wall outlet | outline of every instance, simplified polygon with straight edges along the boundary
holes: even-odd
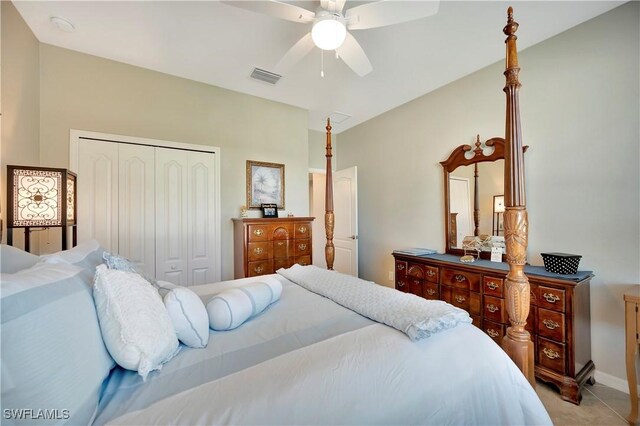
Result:
[[[388,277],[389,281],[393,281],[394,279],[394,275],[393,271],[389,271],[388,273]]]

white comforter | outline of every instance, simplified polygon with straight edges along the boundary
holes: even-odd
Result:
[[[175,374],[184,365],[195,365],[195,356],[215,350],[219,356],[228,350],[232,355],[241,349],[250,353],[273,350],[285,336],[295,335],[301,341],[311,334],[321,335],[331,321],[321,319],[325,312],[346,318],[355,314],[290,282],[285,282],[282,299],[263,314],[228,334],[211,332],[209,349],[186,350],[155,376],[151,375],[147,383],[116,390],[128,394],[116,411],[107,404],[98,423],[128,424],[457,424],[552,424],[543,405],[524,377],[502,350],[487,336],[474,326],[464,323],[414,343],[404,334],[390,327],[360,318],[361,326],[311,343],[302,342],[297,349],[281,351],[275,356],[258,357],[257,361],[211,380],[148,403],[140,402],[157,391],[153,389],[155,379],[161,380],[163,374]],[[230,282],[220,285],[202,286],[196,290],[204,296],[238,284]],[[211,368],[225,368],[226,363],[212,363]],[[121,379],[121,387],[125,387],[126,381]]]

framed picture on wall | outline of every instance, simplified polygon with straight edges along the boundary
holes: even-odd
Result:
[[[264,218],[277,218],[278,216],[278,212],[277,205],[275,204],[270,203],[266,204],[262,204],[261,206],[262,212]]]
[[[271,163],[247,160],[246,165],[246,188],[247,206],[250,208],[262,208],[262,204],[275,204],[277,208],[284,209],[285,205],[284,201],[285,197],[285,185],[284,164]]]

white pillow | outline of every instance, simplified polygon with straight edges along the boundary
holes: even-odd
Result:
[[[103,339],[110,354],[119,365],[126,369],[137,371],[144,378],[152,371],[158,369],[177,353],[179,346],[175,331],[168,313],[157,291],[139,275],[134,273],[108,269],[106,265],[99,265],[96,270],[93,293]]]
[[[12,246],[2,244],[0,248],[0,272],[12,274],[31,267],[40,261],[40,257],[27,252]]]
[[[272,277],[268,277],[262,282],[258,282],[251,285],[226,290],[220,293],[209,300],[206,307],[209,318],[209,325],[212,329],[220,331],[230,330],[236,328],[250,318],[259,314],[268,306],[279,299],[282,291],[282,285],[280,281]]]
[[[161,293],[166,290],[164,297],[164,303],[172,322],[179,340],[187,346],[197,348],[203,348],[207,346],[209,335],[209,321],[207,311],[203,302],[193,291],[185,287],[180,286],[164,281],[157,281],[157,284],[160,289]]]

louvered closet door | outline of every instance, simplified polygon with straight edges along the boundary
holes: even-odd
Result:
[[[155,191],[155,147],[126,144],[117,144],[119,151],[118,217],[119,221],[118,243],[118,253],[123,256],[133,261],[150,276],[155,276],[155,211],[154,207]]]
[[[79,242],[95,239],[107,250],[113,252],[118,252],[118,145],[113,143],[91,140],[80,140],[78,147],[78,201],[78,238]]]

